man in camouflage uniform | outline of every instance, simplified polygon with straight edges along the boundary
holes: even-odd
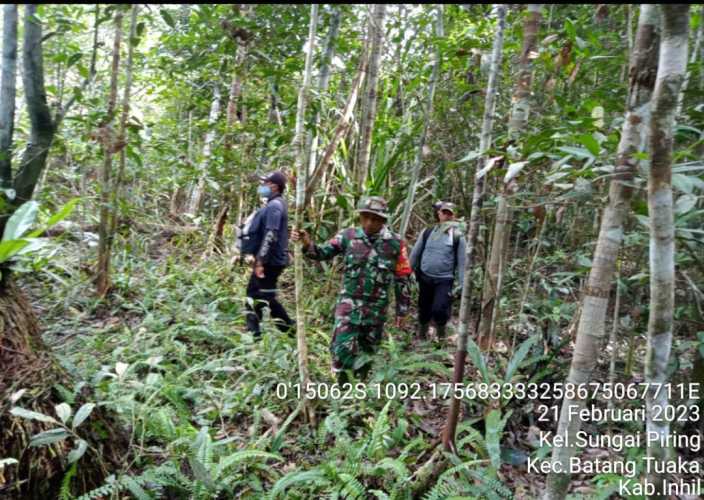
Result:
[[[406,316],[410,304],[409,277],[412,272],[408,258],[406,245],[399,235],[390,231],[385,224],[388,219],[387,203],[382,197],[371,197],[361,201],[358,209],[361,227],[351,227],[343,230],[326,243],[318,245],[313,244],[308,234],[302,230],[292,232],[292,241],[303,241],[304,255],[315,260],[328,260],[339,254],[343,254],[344,270],[342,288],[338,296],[334,312],[334,329],[331,347],[333,373],[337,373],[340,381],[347,380],[343,370],[352,369],[363,378],[368,373],[369,363],[362,367],[354,366],[361,352],[373,353],[382,336],[389,299],[389,286],[393,282],[395,286],[397,327],[402,325],[402,318]]]

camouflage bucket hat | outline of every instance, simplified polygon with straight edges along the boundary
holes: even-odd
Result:
[[[383,198],[378,196],[371,196],[360,201],[357,211],[359,213],[370,213],[381,217],[387,220],[389,218],[387,201]]]
[[[437,213],[437,211],[446,210],[454,214],[455,214],[456,210],[456,206],[454,203],[442,201],[439,201],[432,205],[434,209]]]

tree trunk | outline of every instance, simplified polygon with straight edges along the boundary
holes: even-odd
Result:
[[[294,143],[297,152],[296,171],[296,198],[294,228],[301,228],[303,219],[307,170],[305,155],[305,136],[304,131],[305,113],[309,97],[312,75],[312,66],[318,17],[318,5],[314,3],[311,7],[308,42],[305,58],[305,67],[303,80],[298,97],[296,123]],[[307,346],[305,326],[305,313],[303,303],[304,286],[303,275],[303,262],[302,249],[300,245],[295,245],[294,252],[296,317],[297,331],[298,365],[301,386],[305,388],[310,381],[308,366]],[[309,399],[303,399],[303,409],[307,420],[311,425],[315,426],[315,415]]]
[[[386,4],[374,4],[369,20],[368,29],[368,42],[370,46],[370,51],[366,91],[363,96],[361,107],[362,119],[360,125],[360,137],[357,150],[357,159],[355,167],[356,177],[356,185],[362,193],[368,174],[371,155],[372,133],[376,117],[377,99],[377,91],[379,76],[379,71],[382,49],[383,28]]]
[[[432,114],[435,91],[440,70],[441,60],[440,48],[436,45],[434,53],[434,61],[433,70],[429,84],[427,101],[424,112],[424,122],[422,131],[417,149],[409,187],[400,226],[400,235],[405,238],[409,222],[419,176],[422,163],[423,153]],[[442,4],[437,4],[436,37],[441,38],[444,36],[443,16],[444,12]]]
[[[489,350],[493,345],[495,337],[495,312],[501,293],[499,283],[506,260],[502,258],[507,242],[510,237],[512,213],[507,200],[508,180],[504,185],[498,196],[493,240],[482,292],[481,320],[478,337],[480,347],[485,350]],[[523,30],[524,37],[516,84],[514,88],[511,111],[508,126],[509,145],[514,145],[518,142],[529,116],[530,110],[530,99],[532,80],[531,62],[537,55],[537,37],[541,16],[541,4],[528,4]],[[519,158],[511,158],[512,161]]]
[[[134,46],[137,41],[136,37],[137,15],[139,7],[137,3],[132,5],[130,20],[130,29],[128,41],[128,54],[125,71],[125,84],[122,105],[117,144],[115,150],[118,146],[120,155],[118,170],[112,191],[113,199],[111,203],[113,207],[110,221],[109,236],[111,243],[115,237],[117,225],[119,218],[117,211],[121,197],[121,189],[124,179],[124,175],[126,164],[126,152],[128,142],[126,132],[126,127],[130,111],[130,99],[133,75],[133,62]]]
[[[0,86],[0,179],[3,188],[10,188],[12,183],[12,143],[14,127],[16,96],[17,50],[17,38],[18,10],[16,4],[5,4],[3,8],[2,74]]]
[[[113,236],[110,232],[111,219],[114,215],[115,206],[110,203],[114,200],[112,176],[112,158],[115,144],[111,123],[115,112],[117,92],[123,13],[118,10],[115,16],[115,29],[110,86],[106,117],[99,127],[99,138],[101,142],[103,153],[103,167],[101,173],[100,211],[99,239],[96,281],[97,296],[104,297],[110,288],[110,256]]]
[[[208,172],[207,172],[211,156],[212,144],[215,138],[216,130],[215,126],[220,113],[220,103],[221,93],[218,81],[213,83],[213,99],[210,110],[208,122],[208,130],[206,134],[203,147],[202,160],[198,170],[200,171],[200,178],[197,184],[192,191],[187,210],[187,213],[192,216],[196,215],[200,209],[202,204]]]
[[[704,17],[704,6],[700,10],[700,19],[694,45],[690,55],[689,65],[693,65],[696,61],[702,46],[702,39],[704,36],[704,23],[702,17]],[[691,74],[691,71],[687,71],[679,92],[678,95],[676,110],[675,115],[676,119],[680,117],[684,99],[684,95],[688,87]]]
[[[490,147],[491,143],[496,92],[499,78],[502,55],[506,10],[506,5],[500,4],[496,6],[497,23],[495,37],[493,44],[491,64],[487,86],[479,150],[486,168],[481,168],[481,163],[477,167],[469,224],[466,239],[464,279],[459,312],[459,327],[453,373],[453,383],[462,383],[467,349],[467,342],[470,319],[469,314],[469,306],[471,301],[473,261],[480,223],[480,212],[482,204],[483,186],[487,171],[493,164],[492,160],[486,161],[485,156]],[[442,438],[444,448],[451,452],[454,448],[454,441],[459,413],[460,399],[452,398]]]
[[[630,82],[629,97],[620,141],[617,151],[616,167],[609,187],[609,203],[604,212],[591,269],[582,303],[582,311],[577,332],[574,351],[567,383],[580,384],[591,382],[605,332],[605,322],[609,295],[624,230],[624,221],[630,202],[632,191],[631,184],[638,160],[636,155],[646,147],[649,131],[650,101],[657,71],[657,53],[659,42],[657,34],[658,10],[657,5],[643,4],[639,18],[634,49],[630,63],[629,77]],[[570,407],[582,409],[586,404],[586,400],[564,398],[562,404],[557,435],[568,434],[567,446],[554,446],[552,454],[553,470],[569,471],[568,464],[575,451],[575,436],[581,426],[581,419],[568,417]],[[553,472],[548,475],[545,496],[545,500],[554,500],[565,498],[571,475],[567,472]]]
[[[312,174],[305,190],[305,201],[304,205],[308,206],[313,193],[317,189],[317,185],[321,177],[326,170],[341,140],[349,130],[355,106],[358,99],[359,91],[364,82],[366,75],[366,55],[363,55],[360,63],[360,67],[355,80],[352,85],[349,96],[340,120],[333,133],[333,137]]]
[[[649,436],[658,434],[659,441],[648,440],[647,456],[662,464],[670,458],[670,447],[665,444],[669,434],[669,421],[661,418],[656,421],[656,409],[664,410],[668,404],[667,391],[655,388],[667,385],[667,368],[671,347],[674,309],[675,271],[675,237],[671,179],[672,175],[672,156],[674,129],[680,88],[683,84],[687,67],[688,32],[689,26],[689,4],[663,4],[663,29],[660,50],[660,60],[652,103],[650,147],[652,157],[648,185],[648,202],[650,222],[650,307],[648,327],[648,343],[645,364],[645,382],[651,387],[646,396],[647,421],[646,430]],[[666,498],[664,487],[667,474],[654,472],[652,467],[647,480],[655,486],[656,491],[664,492],[652,498]]]
[[[234,60],[234,67],[226,110],[226,131],[224,141],[224,165],[233,165],[234,161],[232,152],[234,140],[233,128],[237,119],[237,107],[241,94],[244,66],[247,54],[247,47],[244,41],[236,39],[238,45]],[[221,207],[207,243],[203,258],[206,258],[214,252],[222,253],[225,247],[223,236],[226,219],[232,205],[239,206],[235,199],[239,200],[243,195],[240,169],[234,168],[235,178],[223,189]],[[247,5],[243,5],[239,8],[242,15],[247,16],[250,10]]]
[[[341,17],[340,9],[337,5],[333,4],[333,12],[331,16],[329,31],[325,41],[325,45],[322,51],[323,54],[320,67],[320,72],[318,86],[318,95],[321,103],[313,121],[312,129],[316,132],[307,134],[306,155],[308,159],[308,175],[312,173],[317,164],[317,158],[320,139],[320,135],[318,132],[318,125],[320,120],[322,101],[327,92],[330,76],[330,66],[335,50]]]
[[[25,98],[31,125],[29,142],[23,154],[17,174],[13,181],[14,188],[16,192],[15,207],[19,206],[31,198],[38,180],[45,167],[49,149],[51,145],[56,128],[47,103],[44,79],[42,44],[42,28],[40,23],[34,20],[37,8],[36,4],[30,4],[25,7],[23,53],[23,79]]]

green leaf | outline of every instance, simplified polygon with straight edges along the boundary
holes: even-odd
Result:
[[[72,413],[71,407],[66,403],[62,403],[55,406],[55,411],[61,422],[65,424]]]
[[[19,407],[13,407],[9,412],[14,416],[15,416],[31,420],[35,420],[47,423],[58,423],[53,417],[40,413],[29,410]]]
[[[504,382],[510,383],[513,375],[533,345],[538,341],[539,337],[536,335],[529,338],[522,343],[509,362],[506,371]]]
[[[579,142],[583,144],[589,151],[592,155],[597,156],[599,155],[600,149],[599,143],[595,140],[593,136],[589,134],[583,134],[578,137]]]
[[[63,440],[69,436],[69,434],[65,429],[61,428],[55,428],[50,430],[42,432],[31,437],[29,445],[31,447],[35,447],[54,443]]]
[[[470,151],[466,156],[456,162],[459,163],[466,162],[474,160],[480,157],[480,152],[476,150],[472,151]]]
[[[688,212],[694,208],[698,200],[697,196],[691,194],[687,194],[679,197],[675,203],[674,210],[676,214],[683,214]]]
[[[24,234],[35,221],[38,211],[38,204],[36,201],[30,200],[21,205],[12,215],[8,221],[4,231],[2,241],[12,240],[17,240],[23,236]]]
[[[68,59],[67,63],[67,68],[69,68],[75,64],[82,58],[83,54],[79,52],[72,54]]]
[[[479,348],[475,342],[471,338],[467,338],[467,352],[470,358],[474,364],[480,372],[482,376],[483,382],[490,383],[490,378],[488,370],[482,354]]]
[[[11,240],[0,242],[0,263],[5,262],[15,255],[19,253],[23,248],[29,244],[29,240]]]
[[[591,159],[595,157],[591,152],[586,149],[582,148],[564,146],[562,147],[558,147],[557,149],[572,155],[578,158],[587,158]]]
[[[175,28],[175,22],[171,14],[165,9],[160,9],[160,14],[164,20],[171,28]]]
[[[146,492],[132,477],[128,476],[123,479],[123,481],[128,490],[134,495],[137,500],[151,500],[152,497],[148,494]]]
[[[498,470],[501,464],[500,439],[502,428],[501,422],[502,423],[500,410],[496,409],[492,409],[486,417],[486,431],[485,440],[488,453],[494,468]]]
[[[3,458],[5,459],[0,459],[0,470],[1,470],[7,465],[12,465],[17,464],[19,463],[17,459],[11,458]]]
[[[88,444],[84,439],[79,439],[77,443],[76,447],[69,452],[68,459],[69,464],[77,461],[84,455],[86,450],[87,450]]]
[[[80,426],[85,420],[92,412],[95,407],[95,403],[87,403],[82,405],[76,413],[72,423],[72,428],[74,429]]]
[[[684,193],[692,194],[694,187],[694,182],[692,181],[692,177],[682,174],[672,174],[672,186]]]

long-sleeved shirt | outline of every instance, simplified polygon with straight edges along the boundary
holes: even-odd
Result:
[[[267,204],[261,215],[261,223],[258,229],[262,234],[261,244],[256,255],[258,261],[266,265],[277,266],[284,266],[288,264],[288,219],[287,206],[284,198],[278,194],[268,200]]]
[[[423,232],[418,238],[411,252],[410,261],[413,269],[419,269],[424,274],[433,278],[453,279],[457,273],[459,286],[463,284],[465,258],[465,241],[458,225],[445,223],[434,226],[429,235],[424,250],[420,256],[423,243]],[[455,237],[459,237],[456,266],[455,268],[454,241]]]
[[[353,304],[350,320],[351,324],[368,325],[376,325],[385,323],[388,300],[388,288],[393,281],[396,300],[396,316],[406,316],[410,305],[409,277],[412,272],[407,254],[407,248],[403,240],[384,226],[379,233],[370,237],[360,228],[348,228],[340,232],[326,243],[311,246],[305,249],[305,256],[315,260],[328,260],[339,254],[344,254],[344,270],[342,288],[338,296],[338,303],[344,300]]]

